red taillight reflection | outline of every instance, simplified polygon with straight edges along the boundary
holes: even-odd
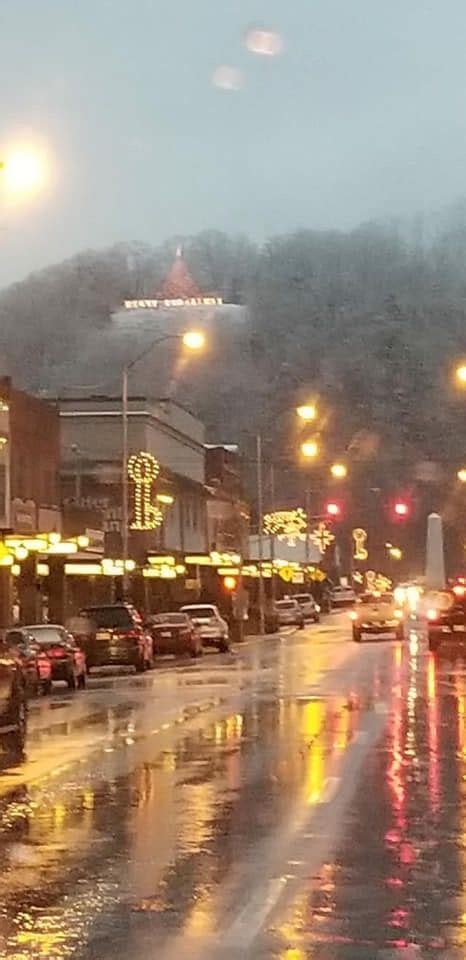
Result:
[[[62,658],[66,656],[66,651],[60,648],[55,648],[49,651],[49,655],[56,658]]]

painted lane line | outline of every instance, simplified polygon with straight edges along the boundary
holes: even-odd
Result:
[[[229,929],[226,937],[222,942],[227,948],[244,949],[255,940],[265,924],[268,917],[276,906],[287,883],[286,876],[272,879],[259,889],[248,905],[239,915]]]
[[[331,803],[340,788],[341,782],[341,777],[330,777],[325,780],[322,793],[320,798],[318,801],[319,804],[326,804]]]

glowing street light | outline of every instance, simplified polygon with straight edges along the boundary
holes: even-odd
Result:
[[[27,149],[18,149],[5,158],[0,165],[1,182],[5,185],[6,193],[12,197],[19,198],[32,195],[40,191],[45,184],[47,176],[47,169],[44,155],[35,150]]]
[[[466,483],[466,468],[462,468],[458,470],[457,475],[458,480],[462,483]]]
[[[390,543],[387,543],[386,546],[388,553],[389,557],[394,560],[398,561],[402,559],[403,555],[403,551],[399,547],[395,546]]]
[[[198,330],[191,330],[185,332],[182,338],[183,345],[187,348],[194,351],[198,351],[204,348],[206,341],[204,333]]]
[[[301,445],[301,452],[303,456],[307,459],[314,459],[318,456],[319,452],[319,446],[317,440],[306,440]]]
[[[332,465],[330,469],[331,475],[336,479],[343,479],[347,477],[348,470],[345,464],[336,462]]]
[[[299,418],[306,422],[311,422],[315,420],[317,416],[317,409],[314,403],[309,403],[297,407],[296,411]]]
[[[456,378],[458,382],[462,387],[466,386],[466,363],[461,363],[463,364],[458,365],[456,369]]]

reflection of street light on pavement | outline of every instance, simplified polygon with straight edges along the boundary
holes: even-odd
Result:
[[[346,478],[348,473],[346,465],[342,463],[334,463],[330,469],[331,475],[336,479],[342,479]]]
[[[303,456],[307,459],[314,459],[318,456],[319,452],[319,446],[316,440],[311,439],[311,440],[304,441],[301,445],[301,452]]]
[[[299,418],[306,422],[311,422],[316,419],[317,415],[317,410],[315,404],[310,403],[299,406],[296,411]]]
[[[462,468],[458,470],[457,475],[458,480],[462,483],[466,483],[466,468]]]

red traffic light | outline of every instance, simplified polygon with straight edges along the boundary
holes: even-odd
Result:
[[[235,576],[228,575],[223,577],[223,584],[225,589],[229,592],[234,592],[237,588],[238,582]]]
[[[330,517],[334,519],[340,517],[342,512],[340,504],[334,501],[331,501],[326,504],[326,514]]]
[[[397,500],[394,504],[394,512],[397,518],[404,519],[408,517],[410,510],[409,505],[406,501],[402,500]]]

